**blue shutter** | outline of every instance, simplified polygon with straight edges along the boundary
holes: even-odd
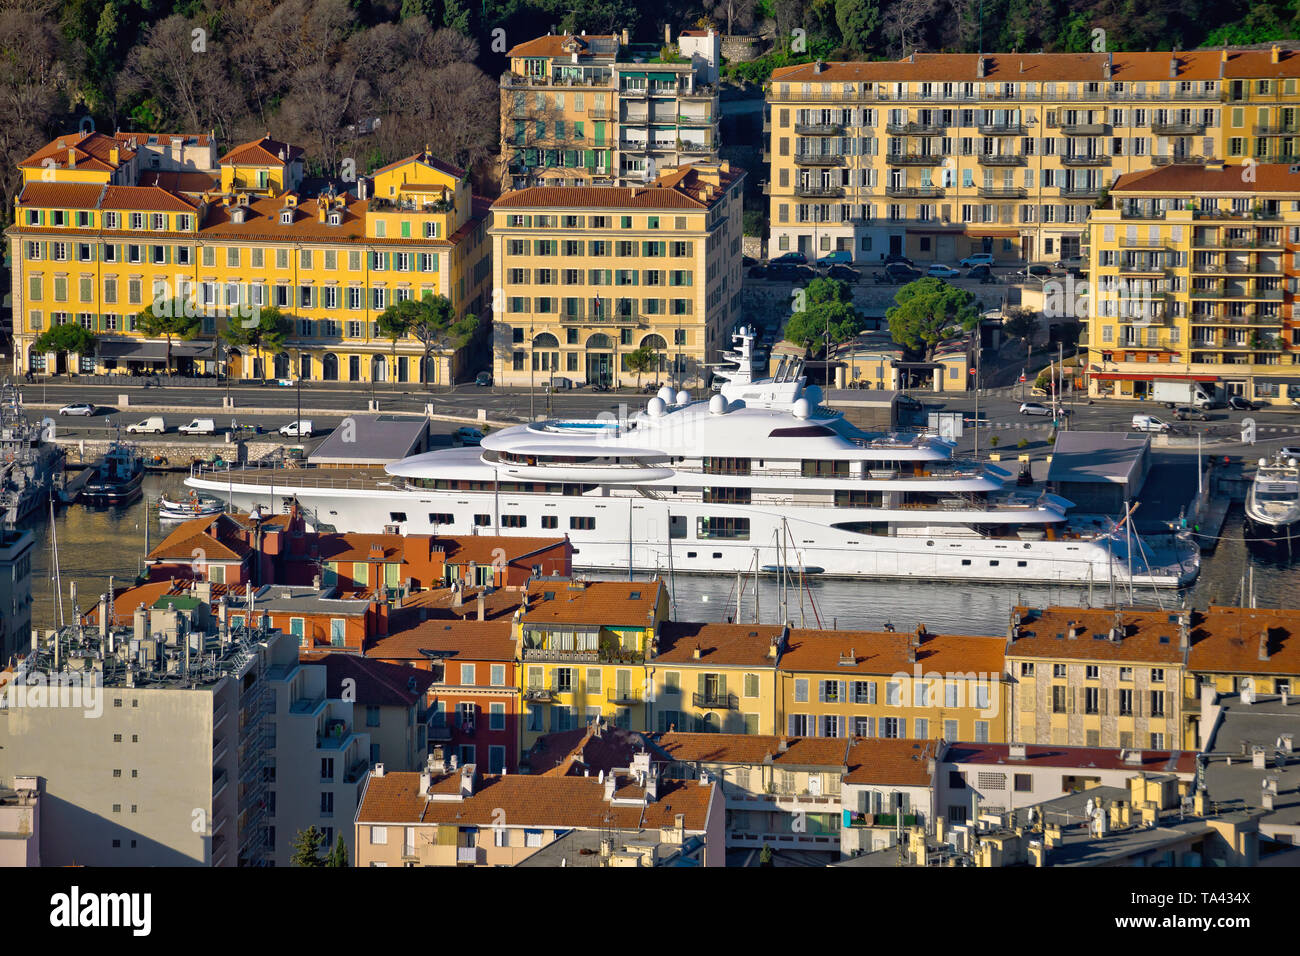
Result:
[[[791,736],[797,736],[796,729],[796,715],[789,715],[788,720],[788,734]]]

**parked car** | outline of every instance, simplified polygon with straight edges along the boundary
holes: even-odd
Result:
[[[1149,432],[1168,432],[1171,426],[1167,423],[1153,416],[1144,414],[1137,414],[1132,417],[1131,427],[1135,430]]]
[[[851,265],[853,261],[852,252],[845,250],[836,250],[824,256],[820,257],[816,260],[817,267],[828,267],[838,265]]]
[[[769,269],[767,267],[760,265],[755,265],[749,269],[747,274],[750,279],[762,279],[767,278]]]
[[[1087,267],[1087,258],[1081,255],[1076,255],[1062,258],[1054,263],[1054,268],[1061,270],[1073,272],[1079,272]]]
[[[81,402],[83,403],[71,403],[60,408],[58,412],[59,416],[86,416],[88,417],[96,415],[96,407],[94,404]]]
[[[1209,421],[1209,415],[1203,410],[1185,406],[1181,406],[1174,409],[1173,415],[1176,420],[1183,421],[1195,420],[1200,421]]]
[[[852,283],[858,282],[861,278],[861,272],[844,265],[833,265],[828,269],[827,274],[828,278],[835,279]]]
[[[1050,278],[1053,274],[1051,268],[1045,265],[1039,264],[1036,264],[1027,266],[1025,273],[1028,277],[1040,279],[1041,280]]]
[[[923,404],[918,400],[909,395],[898,395],[896,401],[899,408],[914,411],[919,411],[924,408]]]
[[[125,428],[128,434],[142,434],[146,433],[161,434],[165,432],[166,428],[164,420],[161,416],[152,416],[140,421],[129,425]]]
[[[803,252],[791,251],[770,260],[770,264],[774,265],[777,264],[800,265],[807,263],[807,257]]]
[[[1238,395],[1232,395],[1227,400],[1227,408],[1240,411],[1255,411],[1264,407],[1262,402],[1253,402]]]
[[[977,280],[982,284],[986,284],[993,283],[997,281],[992,271],[992,267],[987,264],[973,266],[967,274],[966,278],[969,280]]]
[[[1023,415],[1038,416],[1050,416],[1052,413],[1051,408],[1042,403],[1034,402],[1026,402],[1021,404],[1019,410],[1019,414]]]
[[[917,269],[905,264],[896,262],[886,264],[885,268],[885,272],[896,277],[896,281],[907,282],[923,277],[923,273]]]
[[[195,418],[189,423],[178,428],[179,433],[187,435],[214,435],[216,431],[215,421],[211,418]]]
[[[980,265],[992,265],[994,261],[994,256],[990,253],[976,253],[961,260],[958,265],[963,268],[967,268]]]
[[[916,264],[908,257],[900,253],[892,253],[885,256],[883,261],[883,265],[888,265],[894,263],[899,263],[913,268]]]
[[[1300,459],[1300,446],[1296,445],[1286,445],[1279,449],[1281,455],[1286,458],[1295,458]]]
[[[470,426],[461,426],[452,433],[452,444],[456,446],[479,446],[484,436],[480,429]]]
[[[742,255],[742,266],[745,268],[749,268],[757,263],[756,259],[747,255]]]
[[[475,384],[479,386],[491,386],[493,383],[493,377],[491,372],[487,371],[481,371],[476,375]]]
[[[797,281],[815,277],[816,273],[812,268],[805,265],[786,263],[772,264],[767,271],[769,279],[781,281]]]
[[[926,272],[927,276],[935,277],[945,279],[949,279],[958,277],[962,274],[959,270],[944,264],[936,263],[930,266]]]

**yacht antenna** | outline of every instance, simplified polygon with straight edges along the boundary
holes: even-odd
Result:
[[[668,560],[670,580],[670,597],[672,608],[673,618],[677,619],[677,608],[675,594],[675,573],[673,561],[672,540],[672,517],[670,509],[667,512],[668,538]]]
[[[64,608],[61,587],[61,578],[58,557],[57,529],[55,522],[55,513],[52,495],[49,503],[50,507],[51,547],[53,559],[52,573],[54,584],[54,589],[57,596],[59,623],[60,629],[65,625]]]
[[[757,626],[759,622],[759,548],[754,548],[754,585],[755,589],[754,596],[754,622]]]

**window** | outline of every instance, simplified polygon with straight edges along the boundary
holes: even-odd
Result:
[[[755,698],[759,696],[759,679],[757,674],[745,674],[743,682],[743,696],[749,698]]]
[[[856,704],[876,704],[876,686],[874,682],[864,681],[853,681],[852,702]]]
[[[383,826],[370,826],[370,845],[387,845],[387,827]]]
[[[902,695],[901,694],[901,684],[895,681],[891,681],[886,683],[886,706],[901,706]]]
[[[495,731],[500,731],[505,729],[505,707],[504,703],[493,702],[489,704],[489,729]]]
[[[505,682],[506,669],[504,664],[492,664],[490,671],[490,681],[492,686],[503,686]]]
[[[1067,688],[1062,685],[1054,685],[1052,688],[1052,713],[1066,713],[1066,694]]]
[[[475,685],[475,664],[462,664],[460,667],[460,683],[466,686]]]
[[[574,516],[570,518],[569,525],[571,530],[594,530],[595,524],[595,518],[584,516]]]
[[[809,698],[808,699],[809,679],[795,679],[794,700],[797,702],[807,702]]]
[[[539,829],[525,829],[525,847],[541,847],[543,844],[543,831]]]
[[[1065,678],[1067,675],[1065,664],[1053,664],[1053,678]]]
[[[1133,693],[1132,689],[1121,689],[1119,692],[1119,712],[1121,716],[1132,716],[1133,712]]]
[[[320,815],[323,817],[332,817],[334,806],[334,795],[332,791],[323,791],[320,795]]]

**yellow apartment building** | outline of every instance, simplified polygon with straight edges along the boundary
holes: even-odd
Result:
[[[514,637],[519,641],[521,691],[525,707],[520,752],[526,752],[543,733],[572,730],[601,716],[615,726],[635,730],[648,729],[646,661],[654,655],[660,629],[668,614],[668,595],[664,584],[657,579],[648,582],[566,581],[542,582],[529,590],[529,603],[515,614]]]
[[[1044,609],[1017,608],[1013,614],[1005,650],[1007,667],[1015,681],[1008,713],[1012,723],[1012,741],[1032,744],[1156,750],[1177,749],[1183,736],[1184,680],[1191,637],[1187,612],[1153,613],[1051,607]]]
[[[1278,404],[1300,396],[1300,331],[1295,322],[1296,249],[1300,249],[1300,178],[1291,165],[1247,162],[1251,165],[1181,164],[1122,176],[1112,187],[1108,207],[1095,210],[1089,224],[1090,276],[1095,285],[1088,308],[1089,393],[1100,397],[1139,398],[1152,395],[1156,382],[1197,382],[1203,389]]]
[[[776,733],[776,665],[784,645],[785,627],[769,625],[668,622],[662,627],[658,652],[648,665],[649,684],[654,688],[653,729],[659,732],[708,733],[767,735]]]
[[[715,361],[741,315],[742,197],[744,172],[725,163],[687,166],[665,171],[651,185],[635,187],[532,187],[504,194],[492,205],[492,265],[495,314],[493,371],[497,384],[539,386],[560,378],[576,382],[634,385],[639,377],[627,367],[626,354],[645,346],[655,351],[656,365],[640,379],[685,387],[704,385],[709,373],[704,364]]]
[[[685,31],[678,37],[678,55],[664,62],[659,46],[632,47],[626,30],[620,35],[550,34],[519,44],[508,52],[510,68],[500,79],[502,158],[500,176],[503,188],[518,189],[541,185],[632,185],[654,180],[656,169],[717,160],[719,112],[717,74],[721,59],[721,37],[712,31]],[[666,27],[665,45],[672,38]]]
[[[776,69],[768,87],[770,253],[800,250],[811,256],[846,249],[860,262],[879,262],[887,253],[950,262],[981,251],[1005,261],[1054,260],[1080,254],[1092,206],[1119,176],[1158,166],[1207,159],[1290,163],[1297,154],[1300,51],[1244,50],[1054,54],[916,54],[894,62],[818,62]]]
[[[777,725],[792,736],[912,738],[1003,742],[1010,730],[1010,686],[1003,655],[1005,642],[1000,638],[931,634],[921,627],[914,633],[792,629],[777,667]]]
[[[171,344],[172,364],[184,374],[228,375],[232,380],[272,377],[325,381],[448,382],[461,371],[464,350],[434,349],[428,375],[421,367],[424,347],[411,336],[394,345],[379,333],[377,318],[390,304],[429,293],[448,296],[459,315],[485,315],[490,277],[485,204],[474,199],[466,173],[423,151],[358,180],[355,192],[302,195],[302,150],[268,138],[238,146],[214,163],[208,138],[91,134],[55,140],[21,164],[24,184],[15,201],[15,222],[7,231],[11,251],[16,372],[138,373],[164,370],[167,348],[164,340],[146,338],[137,328],[137,315],[157,300],[180,300],[202,320],[195,339]],[[280,309],[292,324],[282,351],[258,357],[251,349],[229,348],[219,335],[227,326],[271,305]],[[97,335],[97,354],[76,356],[34,353],[31,345],[50,326],[75,321]]]

